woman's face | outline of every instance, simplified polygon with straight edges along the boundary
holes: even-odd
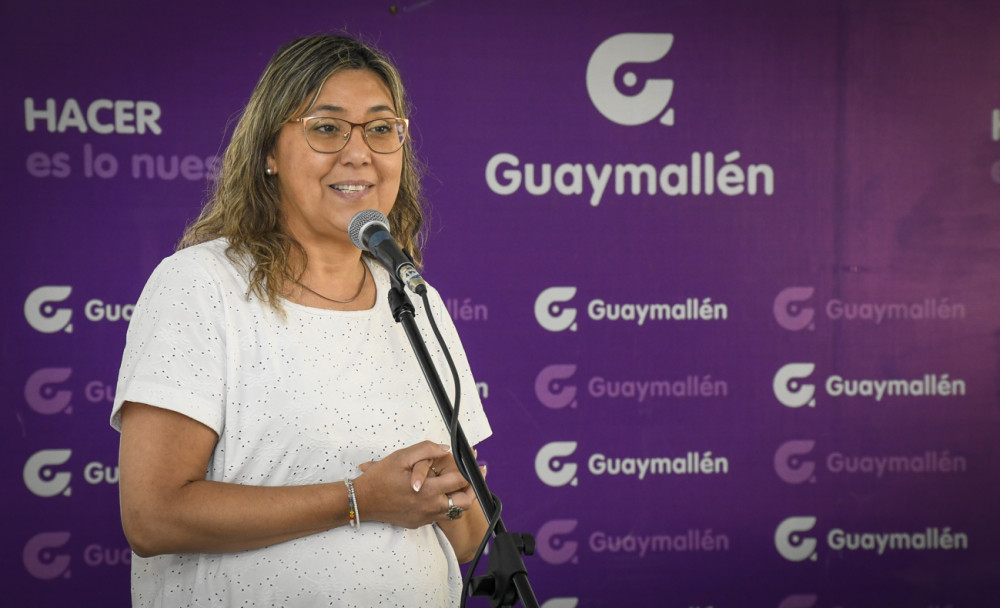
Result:
[[[346,146],[338,152],[330,154],[316,152],[307,143],[302,122],[289,122],[283,126],[272,154],[268,156],[267,163],[278,181],[280,201],[285,215],[286,229],[303,245],[333,240],[350,242],[347,231],[350,219],[358,210],[375,209],[388,216],[399,192],[403,154],[402,149],[388,154],[375,153],[365,143],[360,127],[355,127]],[[361,124],[378,118],[397,116],[389,89],[378,75],[368,70],[351,70],[338,71],[327,79],[308,115],[334,117]]]

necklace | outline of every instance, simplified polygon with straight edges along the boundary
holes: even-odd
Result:
[[[347,300],[341,300],[330,298],[319,293],[309,287],[303,283],[297,280],[294,282],[305,290],[318,297],[333,303],[346,304],[352,303],[360,297],[366,285],[369,272],[366,264],[362,261],[363,272],[364,272],[362,284],[355,296]]]

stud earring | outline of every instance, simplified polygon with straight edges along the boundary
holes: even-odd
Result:
[[[274,172],[271,167],[266,167],[265,170],[266,175],[270,176],[274,175]]]

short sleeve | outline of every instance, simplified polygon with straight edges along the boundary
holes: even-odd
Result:
[[[121,406],[126,401],[138,402],[178,412],[200,422],[220,435],[224,423],[226,371],[225,316],[220,280],[211,272],[220,270],[214,260],[199,260],[184,250],[166,259],[154,270],[139,299],[129,325],[111,416],[111,426],[121,431]]]

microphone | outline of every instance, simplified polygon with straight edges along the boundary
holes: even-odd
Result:
[[[387,218],[377,210],[368,209],[356,212],[349,222],[348,230],[351,241],[358,248],[370,252],[390,273],[392,277],[400,282],[418,296],[426,293],[427,285],[416,269],[411,259],[403,251],[391,236]]]

